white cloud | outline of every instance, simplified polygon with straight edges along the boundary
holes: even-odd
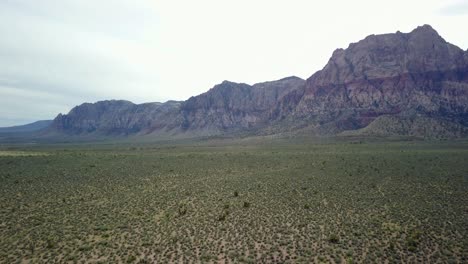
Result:
[[[29,122],[33,120],[41,120],[50,119],[51,117],[49,113],[57,113],[69,111],[69,103],[75,101],[73,97],[52,93],[40,91],[23,90],[12,87],[4,86],[0,86],[0,115],[2,118],[2,122],[4,126],[10,126]]]
[[[455,1],[451,0],[453,1],[448,1],[444,6],[440,8],[440,13],[443,15],[451,16],[456,15],[454,16],[459,16],[463,15],[464,16],[468,16],[468,2],[465,0],[457,0]]]
[[[10,110],[8,104],[0,104],[0,126],[12,123],[4,120],[26,120],[33,121],[39,118],[52,118],[60,111],[65,111],[84,101],[95,101],[105,99],[125,99],[137,102],[160,101],[171,99],[182,100],[205,91],[223,80],[252,83],[295,75],[306,78],[324,66],[334,49],[347,47],[350,42],[355,42],[370,34],[386,33],[400,31],[407,32],[419,25],[430,24],[447,40],[466,49],[468,45],[468,40],[459,27],[468,23],[466,16],[446,16],[439,11],[455,3],[440,0],[412,1],[373,1],[369,0],[341,1],[335,0],[323,2],[300,0],[281,1],[269,0],[239,0],[235,1],[219,0],[143,0],[139,1],[125,0],[5,0],[0,3],[0,83],[0,95],[10,97],[3,101],[17,101],[19,105],[27,103],[31,112]],[[23,96],[8,94],[3,91],[5,86],[23,92]],[[28,93],[41,94],[34,103],[25,97]]]

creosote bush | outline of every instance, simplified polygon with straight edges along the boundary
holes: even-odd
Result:
[[[337,243],[339,242],[339,237],[335,234],[331,234],[333,235],[330,235],[328,240],[332,243],[336,244]]]

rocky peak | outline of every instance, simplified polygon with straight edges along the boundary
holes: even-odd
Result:
[[[424,24],[424,25],[416,27],[414,30],[412,30],[410,34],[419,34],[432,35],[436,35],[440,37],[438,33],[433,27],[428,24]]]
[[[102,112],[114,109],[120,109],[130,107],[134,105],[132,102],[124,100],[106,100],[102,101],[99,101],[95,103],[84,103],[75,107],[70,111],[69,115],[78,114],[84,112]]]
[[[350,44],[348,48],[335,50],[327,65],[320,71],[311,76],[307,81],[303,95],[297,105],[292,108],[293,115],[313,120],[313,122],[338,124],[339,129],[354,129],[366,126],[378,116],[387,114],[437,116],[449,117],[457,122],[465,122],[468,105],[468,89],[466,89],[468,80],[468,66],[466,52],[447,42],[430,25],[424,25],[408,33],[397,32],[393,34],[371,35],[356,43]]]
[[[409,33],[402,33],[375,35],[371,35],[356,43],[351,43],[346,50],[340,49],[335,50],[327,65],[323,69],[312,76],[309,80],[316,85],[337,84],[341,84],[364,79],[370,79],[391,77],[404,73],[438,71],[447,71],[465,67],[463,57],[463,51],[459,48],[447,42],[429,25],[425,25],[417,28]]]

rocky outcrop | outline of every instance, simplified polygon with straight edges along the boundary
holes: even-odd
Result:
[[[183,103],[181,107],[181,111],[184,119],[183,128],[187,130],[194,129],[208,129],[217,131],[221,131],[233,129],[237,130],[267,125],[271,119],[271,111],[285,96],[292,92],[303,88],[305,81],[297,77],[289,77],[276,81],[260,83],[251,86],[246,84],[242,84],[225,81],[221,84],[217,85],[207,92],[196,97],[192,97]]]
[[[448,43],[429,26],[425,25],[407,34],[398,32],[394,34],[372,35],[357,43],[351,44],[346,50],[340,49],[336,50],[324,69],[311,76],[307,81],[304,93],[297,105],[282,116],[294,115],[297,119],[306,119],[310,122],[328,123],[346,119],[349,126],[342,127],[343,130],[360,128],[367,125],[380,115],[411,115],[420,114],[430,116],[441,116],[448,117],[457,122],[465,123],[468,110],[468,66],[465,52],[452,44]]]
[[[172,101],[164,103],[155,103],[135,104],[128,101],[120,100],[111,100],[107,101],[102,101],[95,103],[85,103],[72,109],[69,113],[65,115],[59,114],[54,120],[50,128],[53,131],[60,131],[69,134],[74,134],[97,133],[107,135],[125,135],[139,133],[149,133],[159,129],[164,129],[169,130],[177,127],[176,123],[179,113],[180,102]]]

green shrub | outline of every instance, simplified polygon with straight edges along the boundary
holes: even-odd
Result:
[[[329,242],[334,243],[334,244],[339,243],[339,238],[336,234],[332,234],[331,236],[330,234],[329,240],[328,238]]]
[[[127,263],[132,263],[136,261],[136,257],[132,255],[130,255],[127,259]]]

